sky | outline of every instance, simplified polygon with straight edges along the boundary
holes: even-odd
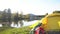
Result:
[[[42,15],[47,13],[51,13],[56,10],[60,10],[60,0],[0,0],[0,10],[2,10],[10,8],[13,14],[14,13],[18,11],[20,14],[22,10],[23,14],[29,14],[30,13],[38,15]]]

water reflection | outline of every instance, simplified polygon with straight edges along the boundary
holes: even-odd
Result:
[[[39,20],[29,21],[29,22],[22,20],[23,24],[23,26],[22,27],[31,25],[35,23],[35,22]],[[11,27],[17,27],[17,28],[21,27],[19,21],[17,26],[17,24],[15,24],[13,23],[15,22],[12,22]],[[0,24],[0,27],[2,27],[2,24]]]

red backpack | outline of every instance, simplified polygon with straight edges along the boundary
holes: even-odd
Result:
[[[35,33],[33,34],[45,34],[45,32],[43,28],[42,27],[38,27],[35,29]]]

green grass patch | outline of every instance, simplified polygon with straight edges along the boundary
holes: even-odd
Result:
[[[20,28],[7,28],[4,30],[0,32],[0,34],[29,34],[29,33],[31,29],[28,27],[22,27]]]

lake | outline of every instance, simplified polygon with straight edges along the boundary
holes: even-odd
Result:
[[[37,21],[39,20],[30,21],[28,22],[23,20],[23,27],[26,26],[32,25],[33,24]],[[15,27],[19,28],[20,26],[21,28],[20,24],[18,22],[19,25],[17,26],[15,23],[15,26],[14,26],[14,22],[13,24],[12,22],[11,27]],[[0,28],[2,26],[0,23]]]

